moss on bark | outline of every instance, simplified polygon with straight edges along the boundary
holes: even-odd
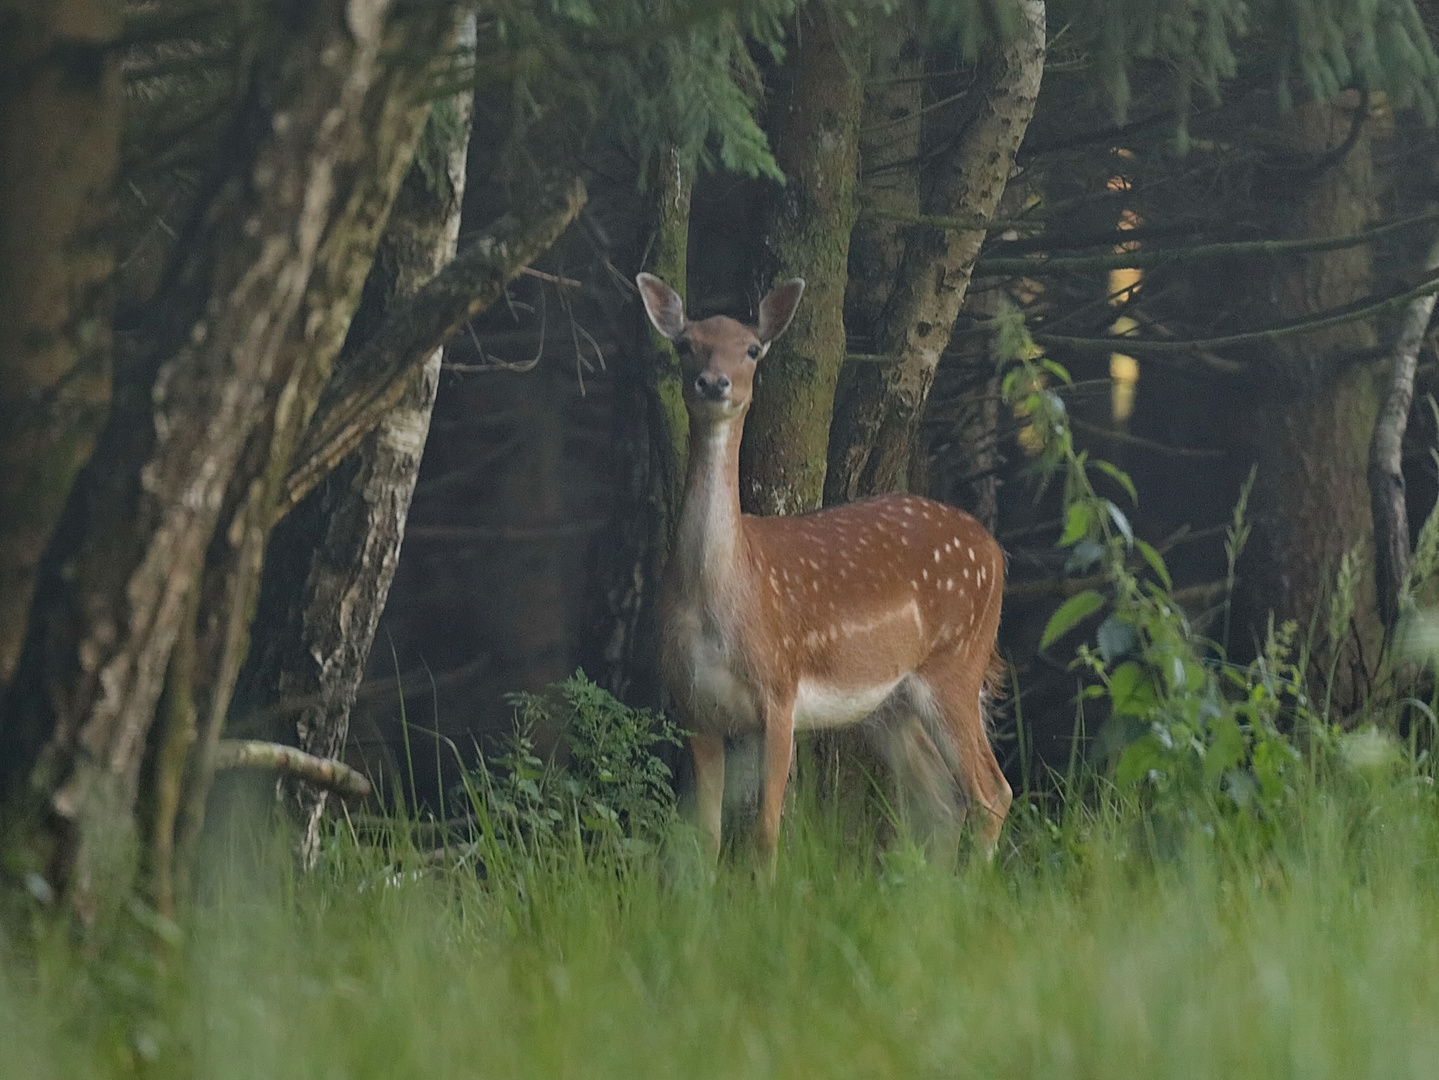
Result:
[[[812,5],[801,14],[770,124],[775,158],[788,181],[771,192],[764,227],[768,279],[802,277],[807,281],[806,295],[787,333],[775,343],[759,369],[754,403],[746,427],[741,456],[741,498],[746,510],[761,513],[795,513],[817,508],[822,502],[830,424],[837,381],[847,348],[843,312],[851,232],[857,216],[857,174],[864,74],[869,61],[865,22],[851,23]]]

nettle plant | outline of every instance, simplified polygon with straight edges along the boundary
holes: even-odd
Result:
[[[1271,625],[1261,654],[1246,667],[1227,663],[1221,645],[1196,633],[1178,600],[1162,552],[1135,534],[1125,509],[1095,489],[1095,474],[1107,477],[1135,504],[1138,496],[1131,478],[1116,465],[1075,449],[1064,402],[1054,383],[1071,384],[1069,371],[1036,348],[1017,312],[1001,315],[996,341],[1004,399],[1027,424],[1021,440],[1035,456],[1042,485],[1062,477],[1064,514],[1059,546],[1069,550],[1064,572],[1082,586],[1055,611],[1041,637],[1044,650],[1103,613],[1093,639],[1079,645],[1072,667],[1088,675],[1079,703],[1103,701],[1110,716],[1101,737],[1114,784],[1121,792],[1191,816],[1205,809],[1264,815],[1276,810],[1307,774],[1302,756],[1283,730],[1313,730],[1320,720],[1308,697],[1303,676],[1309,658],[1293,624]],[[1252,472],[1227,531],[1228,577],[1223,616],[1227,635],[1235,565],[1250,533],[1244,518]]]
[[[489,863],[537,854],[556,843],[591,850],[601,846],[632,853],[648,850],[662,838],[676,816],[671,771],[655,751],[663,745],[680,745],[682,732],[661,713],[629,707],[578,673],[551,688],[551,694],[515,693],[507,698],[516,710],[516,727],[493,757],[485,758],[465,779],[465,792],[475,814]],[[566,765],[541,759],[536,750],[536,731],[541,728],[559,735],[568,752]]]

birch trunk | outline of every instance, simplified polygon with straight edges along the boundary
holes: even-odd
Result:
[[[919,425],[941,355],[947,347],[985,235],[983,227],[963,232],[916,225],[906,232],[904,257],[898,282],[889,297],[876,336],[876,351],[888,357],[887,362],[857,366],[843,399],[837,404],[829,447],[830,475],[826,484],[826,502],[846,502],[873,493],[908,489],[919,440]],[[929,212],[984,221],[993,218],[1034,110],[1039,89],[1045,53],[1045,8],[1043,0],[1023,0],[1016,34],[982,65],[980,85],[971,92],[976,102],[972,116],[940,172],[941,178]]]
[[[1402,468],[1402,446],[1413,398],[1417,359],[1429,326],[1435,304],[1434,293],[1413,300],[1405,310],[1394,346],[1388,387],[1375,425],[1369,451],[1368,474],[1375,541],[1375,578],[1379,612],[1386,628],[1393,629],[1400,615],[1400,605],[1410,570],[1410,533],[1406,499],[1406,486]],[[1439,238],[1431,246],[1424,263],[1427,271],[1439,270]]]
[[[144,755],[176,642],[184,636],[196,589],[204,600],[195,671],[207,699],[199,711],[220,711],[249,612],[239,588],[207,589],[206,554],[246,568],[262,549],[255,515],[237,511],[263,497],[266,456],[254,454],[255,435],[295,401],[274,391],[286,382],[294,350],[291,333],[342,206],[350,170],[367,157],[366,102],[384,76],[389,4],[370,0],[328,0],[306,6],[299,22],[268,24],[244,107],[225,141],[226,155],[175,252],[177,261],[118,359],[115,405],[100,445],[67,510],[66,532],[47,564],[36,603],[42,617],[6,714],[4,795],[24,824],[20,850],[87,924],[127,891],[135,869],[136,804]],[[225,644],[207,653],[207,637]]]
[[[264,642],[245,678],[256,686],[251,703],[304,699],[291,734],[300,750],[321,758],[340,758],[347,742],[350,713],[394,574],[438,384],[442,351],[437,349],[406,378],[402,397],[381,423],[275,530],[261,597],[258,627],[264,627]],[[351,355],[386,317],[395,302],[413,294],[454,257],[459,230],[472,99],[467,95],[443,103],[432,116],[430,129],[404,181],[379,246],[344,352]],[[299,781],[288,792],[302,823],[301,854],[305,865],[314,863],[328,791]]]

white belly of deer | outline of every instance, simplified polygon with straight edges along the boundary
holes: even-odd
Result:
[[[794,725],[797,730],[810,730],[845,727],[858,723],[876,711],[900,683],[901,677],[887,682],[858,687],[843,687],[807,679],[799,680],[794,710]]]

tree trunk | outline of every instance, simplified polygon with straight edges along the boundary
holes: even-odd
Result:
[[[1305,628],[1317,612],[1320,627],[1325,623],[1324,608],[1344,553],[1357,549],[1368,560],[1374,536],[1367,473],[1370,442],[1379,410],[1378,364],[1345,360],[1345,354],[1372,350],[1376,339],[1372,323],[1365,321],[1283,339],[1264,360],[1262,393],[1252,425],[1259,468],[1252,500],[1254,533],[1245,590],[1250,619],[1258,633],[1268,610]],[[1291,146],[1314,163],[1292,217],[1291,233],[1298,238],[1340,235],[1361,230],[1376,214],[1375,181],[1368,136],[1354,137],[1357,109],[1368,108],[1358,93],[1348,92],[1333,104],[1299,106],[1287,120]],[[1300,256],[1277,266],[1269,285],[1273,317],[1295,318],[1354,301],[1370,293],[1373,274],[1371,248],[1361,247]],[[1382,637],[1373,576],[1365,573],[1355,582],[1353,633],[1347,642],[1319,643],[1337,649],[1335,701],[1347,706],[1359,687],[1363,667],[1374,665]],[[1274,180],[1294,189],[1293,169]]]
[[[836,410],[829,449],[830,473],[826,486],[826,502],[836,503],[883,491],[907,490],[919,443],[919,426],[941,354],[946,350],[985,235],[984,228],[961,231],[918,225],[907,230],[900,274],[876,330],[876,349],[888,362],[858,365]],[[971,92],[973,113],[941,169],[929,213],[981,221],[992,219],[1009,178],[1014,159],[1034,111],[1043,68],[1045,45],[1045,9],[1043,0],[1024,0],[1015,36],[982,62],[979,83]]]
[[[859,202],[862,213],[852,230],[844,313],[849,338],[863,340],[871,353],[882,329],[886,309],[899,277],[905,249],[903,222],[879,215],[888,211],[912,217],[920,212],[921,139],[924,90],[924,54],[912,3],[903,3],[889,20],[875,20],[870,48],[870,73],[865,85],[862,121],[859,133]],[[848,365],[844,372],[853,373],[856,366]]]
[[[290,736],[301,750],[321,758],[340,758],[347,741],[350,713],[394,574],[438,384],[442,350],[437,349],[405,379],[403,396],[382,422],[276,529],[270,541],[255,633],[258,646],[241,681],[251,687],[245,706],[261,708],[290,700],[303,701]],[[459,228],[472,97],[466,93],[437,106],[388,219],[339,366],[381,325],[396,301],[413,294],[454,257]],[[319,825],[329,791],[298,781],[290,792],[302,823],[301,856],[308,866],[318,853]],[[473,40],[473,17],[465,35]]]
[[[1375,580],[1379,615],[1388,630],[1397,623],[1410,569],[1410,535],[1402,461],[1402,446],[1413,398],[1417,358],[1426,335],[1435,304],[1433,293],[1411,301],[1404,313],[1393,349],[1389,383],[1374,430],[1369,453],[1368,472],[1375,539]],[[1439,270],[1439,238],[1435,239],[1424,262],[1426,271]]]
[[[775,343],[759,368],[755,400],[746,428],[741,456],[741,497],[747,512],[798,513],[819,507],[824,491],[825,457],[836,384],[846,350],[843,310],[850,237],[855,220],[859,128],[868,51],[862,22],[854,26],[822,6],[809,5],[797,16],[795,39],[784,73],[790,83],[777,97],[771,142],[787,184],[773,191],[764,226],[770,278],[800,277],[807,279],[806,295],[787,333]]]
[[[111,292],[107,287],[113,260],[113,232],[105,228],[112,210],[112,185],[117,166],[123,102],[114,48],[122,26],[119,0],[78,0],[70,4],[34,3],[0,13],[0,289],[0,701],[15,671],[27,631],[31,601],[42,554],[52,535],[78,471],[86,461],[103,424],[110,394]]]
[[[616,403],[613,431],[622,470],[612,538],[604,548],[610,555],[600,573],[601,667],[592,669],[616,696],[632,704],[658,708],[662,701],[658,669],[658,587],[680,509],[687,451],[688,419],[681,395],[679,361],[672,344],[646,322],[650,351],[621,352],[614,365]],[[665,155],[654,203],[652,254],[647,270],[666,281],[685,297],[690,206],[695,169],[673,148]],[[643,318],[636,305],[635,318]]]
[[[385,69],[382,59],[388,4],[332,0],[307,6],[301,24],[270,25],[248,101],[227,141],[230,153],[176,255],[179,260],[117,367],[116,403],[98,451],[70,503],[70,528],[43,575],[43,624],[25,660],[27,690],[5,716],[5,799],[28,802],[26,846],[83,921],[94,921],[104,902],[125,895],[133,868],[134,811],[144,750],[192,591],[201,588],[204,638],[224,640],[223,662],[207,673],[204,645],[197,654],[196,678],[210,678],[202,714],[228,695],[224,669],[237,667],[233,642],[242,637],[248,611],[237,588],[207,590],[201,582],[212,540],[236,566],[258,559],[263,533],[250,514],[226,513],[233,525],[216,538],[216,527],[238,488],[250,505],[265,486],[248,447],[268,416],[266,405],[294,350],[288,336],[325,243],[347,167],[365,158],[364,102]]]

